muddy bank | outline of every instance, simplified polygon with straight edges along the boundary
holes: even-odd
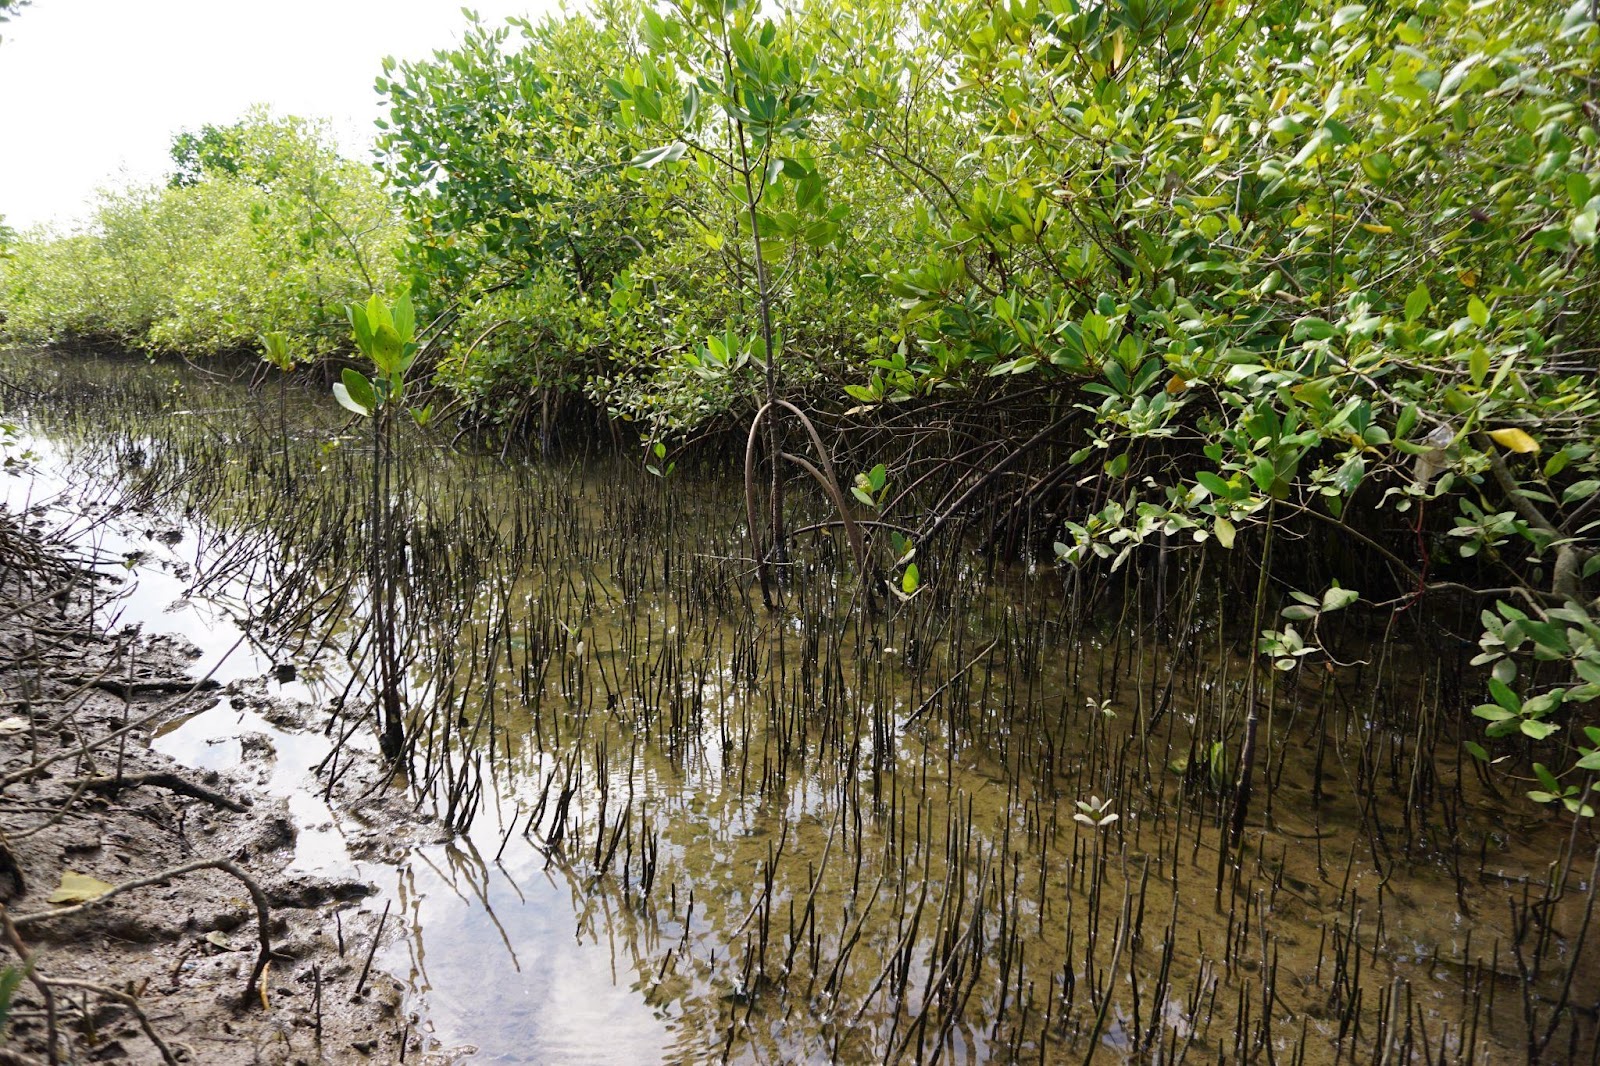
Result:
[[[369,964],[380,919],[359,905],[375,890],[360,880],[290,872],[297,830],[284,801],[261,794],[250,768],[273,754],[258,747],[236,774],[189,770],[150,748],[162,724],[222,703],[271,715],[267,697],[236,681],[225,688],[190,673],[196,651],[179,638],[97,630],[88,608],[91,577],[0,514],[0,860],[0,898],[4,904],[2,967],[22,967],[26,975],[13,995],[3,1051],[19,1062],[339,1063],[429,1061],[403,1017],[397,982]]]

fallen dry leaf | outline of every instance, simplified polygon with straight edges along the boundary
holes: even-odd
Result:
[[[48,898],[48,902],[56,904],[76,904],[94,900],[110,891],[114,886],[96,878],[73,871],[68,870],[63,872],[59,886]]]

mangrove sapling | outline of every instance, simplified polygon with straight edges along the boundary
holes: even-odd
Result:
[[[652,444],[650,450],[652,461],[647,461],[645,471],[660,482],[664,524],[663,534],[665,543],[662,555],[663,581],[670,582],[673,535],[674,501],[669,486],[669,480],[676,470],[676,461],[668,461],[665,443],[658,441]]]
[[[1260,655],[1252,655],[1246,683],[1247,710],[1229,832],[1230,846],[1236,848],[1240,842],[1249,804],[1253,780],[1258,721],[1258,684],[1257,677]],[[1260,632],[1267,591],[1275,528],[1275,501],[1268,504],[1266,532],[1253,606],[1252,633]]]
[[[406,375],[417,357],[414,311],[408,294],[403,293],[391,308],[375,293],[365,306],[351,304],[347,312],[357,346],[375,371],[372,379],[349,367],[333,387],[336,399],[345,408],[372,422],[373,457],[369,504],[369,583],[376,654],[382,753],[394,764],[405,751],[406,737],[401,692],[403,670],[396,644],[396,599],[403,568],[399,555],[404,542],[403,513],[394,503],[394,438],[396,415],[404,403]],[[430,406],[409,411],[420,426],[431,418]]]
[[[283,331],[271,331],[260,336],[262,347],[261,359],[279,371],[279,431],[283,488],[286,494],[290,490],[289,437],[287,415],[287,380],[296,363],[296,356],[290,351],[288,334]]]
[[[805,415],[782,395],[782,336],[774,321],[779,288],[769,269],[791,244],[821,248],[837,238],[844,208],[830,209],[816,162],[800,147],[816,110],[815,60],[752,3],[703,4],[681,0],[672,7],[673,20],[645,11],[643,37],[662,64],[649,57],[607,85],[623,104],[624,122],[670,134],[672,141],[640,152],[629,163],[637,172],[663,165],[687,175],[701,174],[734,223],[733,240],[715,234],[713,247],[722,249],[737,289],[753,288],[759,327],[744,341],[732,327],[685,359],[697,376],[714,381],[753,363],[761,372],[761,405],[750,423],[745,470],[747,506],[765,603],[775,605],[773,571],[787,562],[781,465],[786,458],[815,478],[844,517],[858,564],[865,562],[828,455]],[[816,449],[819,467],[782,451],[782,413],[797,415]],[[763,545],[756,513],[756,445],[763,433],[769,494],[768,541]],[[664,115],[663,103],[678,96],[676,115]],[[748,236],[750,257],[737,250]],[[773,202],[792,193],[780,211]],[[696,162],[692,169],[682,161],[687,154]],[[782,140],[795,142],[781,155]]]

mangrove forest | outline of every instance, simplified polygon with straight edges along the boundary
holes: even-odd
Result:
[[[263,107],[173,133],[165,178],[109,185],[80,223],[0,230],[0,1063],[1256,1063],[1272,1066],[1600,1063],[1600,6],[1593,0],[598,0],[506,21],[463,11],[457,40],[371,71],[382,114],[369,153],[349,150],[328,120]]]

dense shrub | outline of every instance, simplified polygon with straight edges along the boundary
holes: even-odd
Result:
[[[83,233],[33,231],[12,242],[10,257],[0,261],[0,311],[8,340],[35,344],[75,339],[104,340],[141,349],[196,355],[254,346],[259,333],[279,328],[301,336],[307,354],[332,350],[347,342],[343,305],[398,282],[400,230],[378,176],[369,168],[338,157],[324,128],[310,122],[257,111],[227,131],[231,166],[203,168],[189,182],[102,192]]]

